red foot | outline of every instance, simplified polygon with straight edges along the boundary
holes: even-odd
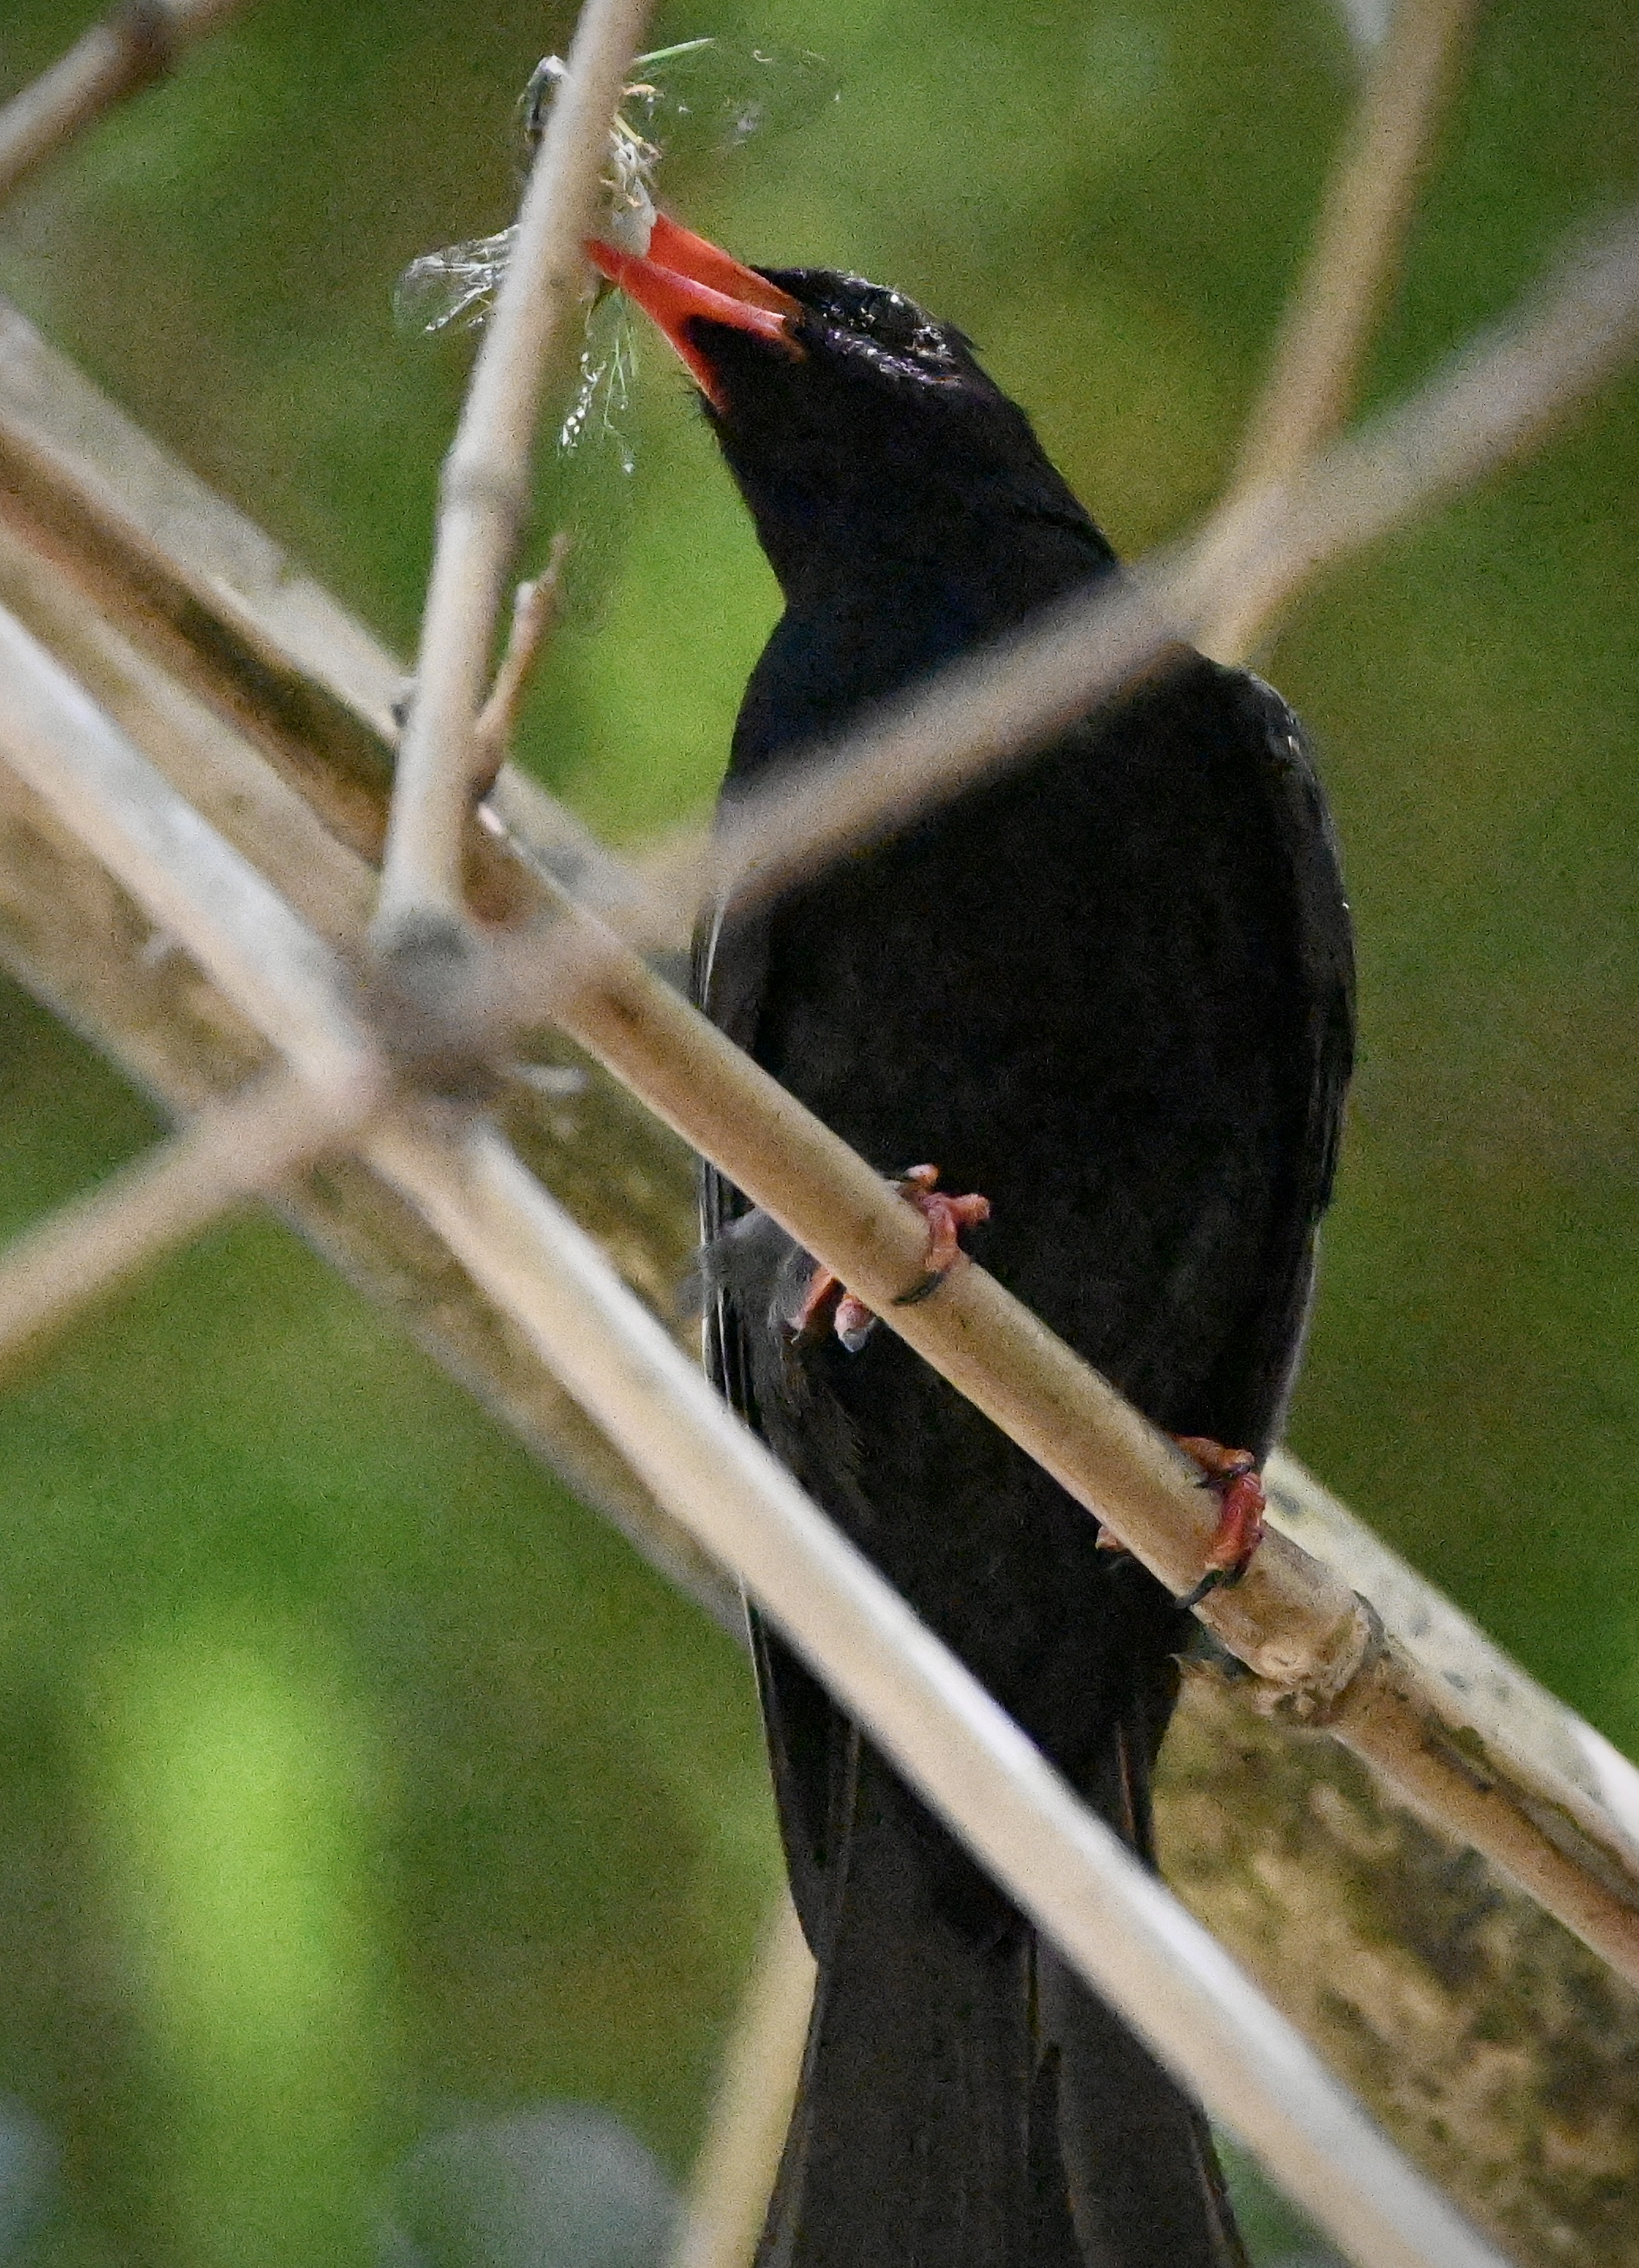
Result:
[[[1180,1448],[1203,1469],[1202,1485],[1212,1489],[1221,1498],[1220,1517],[1205,1556],[1205,1572],[1179,1603],[1192,1608],[1216,1589],[1240,1580],[1264,1536],[1267,1500],[1255,1459],[1246,1450],[1231,1450],[1202,1437],[1174,1437]]]
[[[894,1305],[917,1304],[936,1290],[960,1255],[960,1230],[989,1219],[990,1201],[981,1195],[950,1196],[934,1191],[939,1168],[922,1164],[896,1178],[893,1187],[922,1214],[928,1225],[926,1273],[909,1291],[895,1299]],[[834,1334],[849,1353],[859,1351],[878,1318],[827,1268],[816,1267],[791,1328],[798,1337],[821,1328],[827,1308]]]
[[[992,1209],[989,1198],[974,1193],[956,1197],[936,1192],[939,1169],[934,1165],[919,1165],[909,1169],[895,1182],[900,1195],[923,1214],[930,1228],[925,1275],[909,1291],[895,1298],[895,1306],[915,1305],[929,1296],[949,1272],[960,1253],[959,1231],[989,1220]]]

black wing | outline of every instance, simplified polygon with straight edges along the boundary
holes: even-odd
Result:
[[[820,1683],[754,1609],[747,1616],[779,1819],[794,1902],[813,1948],[820,1947],[824,1866],[846,1804],[840,1783],[852,1775],[857,1735]],[[746,1201],[716,1168],[702,1161],[700,1174],[700,1223],[706,1290],[704,1359],[709,1377],[731,1406],[754,1430],[761,1430],[751,1351],[739,1301],[733,1298],[709,1258],[747,1210]],[[753,1054],[768,961],[769,930],[765,914],[728,919],[719,907],[695,930],[690,988],[695,1000],[734,1043]]]
[[[1355,969],[1351,926],[1336,837],[1303,728],[1280,694],[1250,673],[1224,670],[1221,674],[1239,710],[1245,731],[1262,755],[1277,858],[1287,880],[1305,1014],[1291,1042],[1301,1052],[1300,1080],[1306,1116],[1292,1149],[1296,1181],[1277,1216],[1285,1248],[1269,1253],[1267,1281],[1289,1285],[1289,1296],[1261,1316],[1251,1358],[1276,1384],[1270,1434],[1276,1439],[1301,1355],[1313,1288],[1318,1228],[1332,1194],[1356,1039]]]

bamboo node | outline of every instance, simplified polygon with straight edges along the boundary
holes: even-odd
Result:
[[[1336,1717],[1360,1676],[1375,1665],[1386,1650],[1387,1639],[1382,1619],[1368,1600],[1351,1594],[1351,1605],[1327,1641],[1306,1653],[1300,1673],[1287,1682],[1260,1672],[1251,1691],[1252,1704],[1260,1714],[1287,1725],[1319,1730],[1327,1728]]]
[[[467,1102],[492,1100],[498,1088],[494,1060],[502,1049],[506,1024],[503,993],[489,955],[469,923],[440,912],[414,909],[395,919],[379,939],[363,993],[363,1005],[383,1047],[401,1079],[418,1089]]]

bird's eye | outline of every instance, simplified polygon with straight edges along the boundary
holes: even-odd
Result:
[[[959,363],[949,332],[930,319],[905,293],[867,285],[845,313],[849,329],[897,363],[913,363],[931,374],[954,374]]]
[[[870,303],[860,311],[864,320],[861,326],[875,342],[896,355],[908,356],[933,368],[948,367],[955,358],[941,328],[931,321],[920,307],[900,292],[884,290],[873,293]]]

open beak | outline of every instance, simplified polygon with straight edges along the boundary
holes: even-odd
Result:
[[[601,239],[590,239],[585,251],[595,268],[622,290],[655,320],[713,405],[720,411],[724,409],[709,362],[688,338],[688,325],[700,319],[766,338],[796,358],[803,352],[791,333],[801,303],[704,239],[658,212],[647,254],[626,253]]]

